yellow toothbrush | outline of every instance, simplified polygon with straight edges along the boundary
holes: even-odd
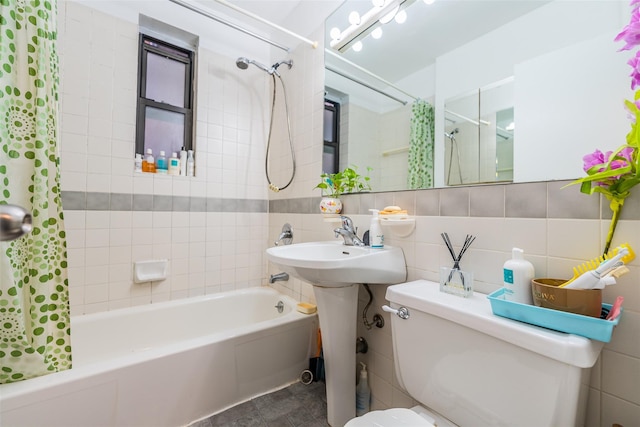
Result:
[[[631,261],[636,257],[634,252],[628,243],[623,243],[607,253],[607,254],[601,256],[585,262],[573,268],[574,275],[571,279],[559,286],[560,287],[565,287],[570,284],[584,273],[597,269],[602,263],[616,256],[621,250],[626,249],[628,253],[619,260],[624,264],[625,264]]]

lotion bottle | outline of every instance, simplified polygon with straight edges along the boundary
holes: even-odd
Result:
[[[187,176],[193,177],[194,175],[195,164],[193,154],[193,150],[188,150],[186,173],[187,173]]]
[[[170,175],[179,175],[180,171],[180,160],[177,156],[177,153],[174,152],[169,160],[168,173]]]
[[[503,267],[504,285],[504,295],[506,300],[530,305],[533,304],[531,285],[531,281],[534,277],[535,273],[533,265],[528,261],[523,258],[523,250],[518,248],[512,248],[512,259],[506,261]]]
[[[379,210],[375,209],[369,209],[373,215],[371,219],[369,234],[370,243],[370,247],[379,249],[384,247],[384,237],[378,214]]]
[[[356,416],[361,416],[369,412],[370,408],[370,389],[368,383],[368,377],[365,363],[360,362],[362,369],[360,372],[360,378],[356,388]]]
[[[180,168],[179,175],[184,176],[188,175],[187,174],[186,170],[187,166],[187,150],[186,152],[184,145],[181,149],[179,156],[180,164]]]

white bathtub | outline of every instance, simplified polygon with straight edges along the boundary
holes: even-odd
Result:
[[[65,427],[112,426],[181,426],[256,396],[294,382],[308,365],[309,354],[314,345],[317,316],[300,314],[295,308],[295,301],[269,288],[253,288],[243,290],[76,317],[71,318],[73,369],[17,383],[0,385],[0,425],[8,427],[29,426]],[[284,302],[284,310],[280,315],[275,307],[280,300]]]

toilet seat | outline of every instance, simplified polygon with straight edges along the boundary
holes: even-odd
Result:
[[[347,422],[346,427],[398,427],[402,426],[421,427],[434,427],[434,424],[412,410],[404,408],[392,408],[390,409],[373,411],[359,417],[354,418]]]

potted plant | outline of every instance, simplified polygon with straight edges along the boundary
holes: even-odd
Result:
[[[370,179],[368,173],[372,169],[367,166],[367,175],[361,175],[357,170],[356,166],[346,167],[343,171],[329,174],[325,173],[321,174],[321,182],[314,188],[321,188],[323,195],[320,205],[321,212],[327,214],[339,214],[342,210],[342,202],[339,200],[341,195],[347,193],[353,193],[372,190],[369,183]]]

